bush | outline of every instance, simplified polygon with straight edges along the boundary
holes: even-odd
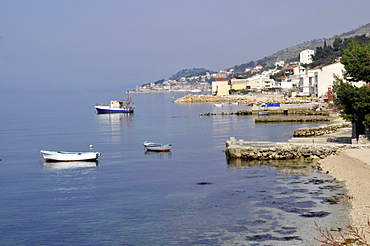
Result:
[[[370,221],[368,221],[368,228],[365,230],[361,230],[351,226],[347,226],[348,232],[343,233],[339,231],[340,238],[335,238],[331,232],[327,229],[320,228],[316,223],[315,221],[316,229],[321,235],[321,239],[314,238],[318,241],[323,244],[320,245],[323,246],[332,246],[353,245],[361,245],[370,246],[370,244],[367,240],[365,235],[368,234],[370,235]]]

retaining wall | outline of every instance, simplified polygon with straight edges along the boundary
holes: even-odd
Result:
[[[370,145],[366,144],[362,145],[357,144],[357,145],[337,143],[285,143],[263,142],[247,142],[243,140],[237,140],[231,136],[230,140],[226,141],[226,149],[225,151],[227,158],[240,158],[250,160],[277,160],[300,159],[307,159],[311,160],[316,159],[322,159],[337,154],[342,150],[351,148],[358,149],[370,148]]]

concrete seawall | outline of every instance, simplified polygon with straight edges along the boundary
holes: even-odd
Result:
[[[322,159],[338,154],[345,149],[366,149],[370,148],[370,143],[368,137],[363,136],[359,138],[358,142],[350,137],[339,137],[331,136],[330,134],[334,133],[341,129],[350,127],[350,123],[341,123],[331,125],[309,128],[303,128],[295,131],[294,135],[300,137],[294,137],[287,142],[249,142],[242,140],[244,139],[236,140],[233,136],[226,143],[226,148],[225,153],[228,159],[239,158],[249,160],[278,160],[301,159],[309,160]],[[325,134],[329,134],[328,137],[317,137]],[[316,136],[314,137],[306,137],[308,136]]]
[[[230,140],[226,141],[226,149],[225,151],[227,158],[239,158],[249,160],[277,160],[300,159],[314,160],[315,159],[323,159],[336,154],[345,149],[359,149],[370,148],[370,144],[356,145],[340,143],[324,142],[296,143],[255,142],[247,142],[243,140],[237,140],[231,136]]]

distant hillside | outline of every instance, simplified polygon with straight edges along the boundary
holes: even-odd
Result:
[[[309,49],[316,50],[316,46],[317,47],[323,46],[325,40],[327,45],[331,45],[337,37],[343,39],[357,36],[366,35],[370,36],[370,23],[369,23],[360,27],[333,37],[329,38],[321,39],[316,39],[302,43],[292,47],[279,51],[272,55],[263,58],[256,61],[251,61],[226,69],[234,69],[234,73],[243,73],[247,67],[253,67],[259,65],[274,66],[276,61],[281,60],[286,62],[295,61],[299,61],[299,53],[305,49]],[[208,72],[211,74],[215,72],[202,68],[193,68],[191,69],[184,69],[172,75],[169,79],[172,80],[177,80],[183,77],[188,78],[186,77],[200,76],[204,75]],[[162,83],[165,79],[155,82],[157,83]]]
[[[211,74],[214,73],[213,71],[205,69],[206,68],[194,68],[190,69],[184,69],[171,76],[169,79],[172,80],[177,80],[183,77],[187,77],[200,76],[206,75],[207,72]]]
[[[240,72],[244,71],[246,67],[250,67],[250,65],[266,64],[268,66],[273,66],[276,60],[280,60],[285,61],[298,60],[299,54],[302,50],[309,49],[316,50],[316,47],[323,46],[325,39],[328,45],[332,45],[332,44],[336,38],[342,38],[340,39],[348,38],[356,36],[364,35],[370,35],[370,23],[362,26],[358,28],[352,30],[330,38],[320,39],[316,39],[302,43],[297,45],[280,51],[270,56],[260,59],[256,61],[253,61],[239,65],[233,66],[236,72]]]

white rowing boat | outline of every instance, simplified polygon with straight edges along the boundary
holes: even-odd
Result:
[[[51,151],[41,150],[40,153],[42,154],[45,161],[93,161],[98,159],[98,157],[102,154],[99,152],[76,152],[56,151]]]
[[[160,152],[170,151],[172,147],[172,145],[170,144],[162,144],[151,142],[145,141],[143,144],[147,150],[152,151],[162,151]]]

